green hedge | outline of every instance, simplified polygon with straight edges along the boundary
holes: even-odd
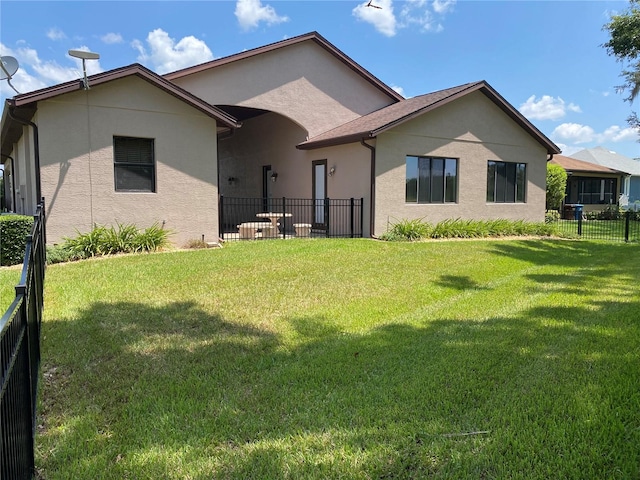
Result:
[[[22,263],[24,258],[27,236],[31,234],[34,220],[32,216],[14,215],[0,215],[0,266],[8,266]]]

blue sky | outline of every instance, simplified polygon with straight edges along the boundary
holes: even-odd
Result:
[[[628,128],[625,119],[637,105],[629,105],[615,89],[623,66],[607,55],[601,45],[609,39],[602,28],[612,13],[621,12],[629,6],[627,1],[576,1],[372,0],[381,9],[366,7],[366,2],[338,0],[312,1],[279,1],[261,0],[133,2],[125,1],[45,1],[0,1],[0,54],[15,56],[22,66],[11,82],[22,93],[80,77],[82,64],[67,55],[68,49],[84,49],[100,53],[101,59],[86,63],[90,74],[138,62],[161,74],[315,30],[373,74],[408,97],[479,80],[486,80],[567,154],[600,145],[630,157],[640,157],[638,134]],[[4,80],[0,89],[3,99],[15,95]]]

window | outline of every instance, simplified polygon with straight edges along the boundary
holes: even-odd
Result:
[[[570,181],[567,184],[567,203],[594,204],[610,204],[617,203],[617,179],[611,178],[581,177],[570,177]]]
[[[155,192],[155,173],[154,150],[154,140],[152,139],[125,137],[114,137],[114,167],[115,191],[132,192]]]
[[[525,203],[526,174],[526,164],[520,163],[493,161],[488,161],[487,189],[487,202],[500,203]]]
[[[457,198],[457,159],[428,157],[406,156],[406,203],[455,203]]]

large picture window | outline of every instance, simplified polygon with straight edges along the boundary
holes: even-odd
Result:
[[[455,203],[457,199],[457,175],[458,159],[428,157],[406,156],[406,203]]]
[[[154,139],[114,136],[114,168],[115,190],[125,192],[155,192],[155,176],[154,143]]]
[[[525,196],[526,186],[526,164],[522,163],[494,161],[488,161],[487,188],[487,202],[498,203],[524,203],[526,200]]]

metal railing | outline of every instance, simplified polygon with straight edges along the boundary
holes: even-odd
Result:
[[[31,235],[27,239],[24,261],[20,282],[15,288],[16,296],[10,307],[0,319],[0,359],[2,363],[0,399],[0,479],[32,479],[35,470],[34,449],[37,393],[40,362],[40,336],[43,305],[43,292],[46,258],[46,242],[44,201],[38,206]]]
[[[591,218],[585,215],[579,215],[573,219],[561,219],[554,222],[557,229],[564,234],[585,239],[614,241],[635,242],[640,241],[640,212],[628,211],[608,215],[604,213]]]
[[[220,237],[224,240],[255,238],[327,237],[358,238],[363,236],[363,198],[337,199],[304,199],[280,197],[276,198],[245,198],[220,196],[219,205],[219,227]],[[267,235],[260,227],[271,221],[276,231]],[[240,228],[244,224],[246,229]]]

